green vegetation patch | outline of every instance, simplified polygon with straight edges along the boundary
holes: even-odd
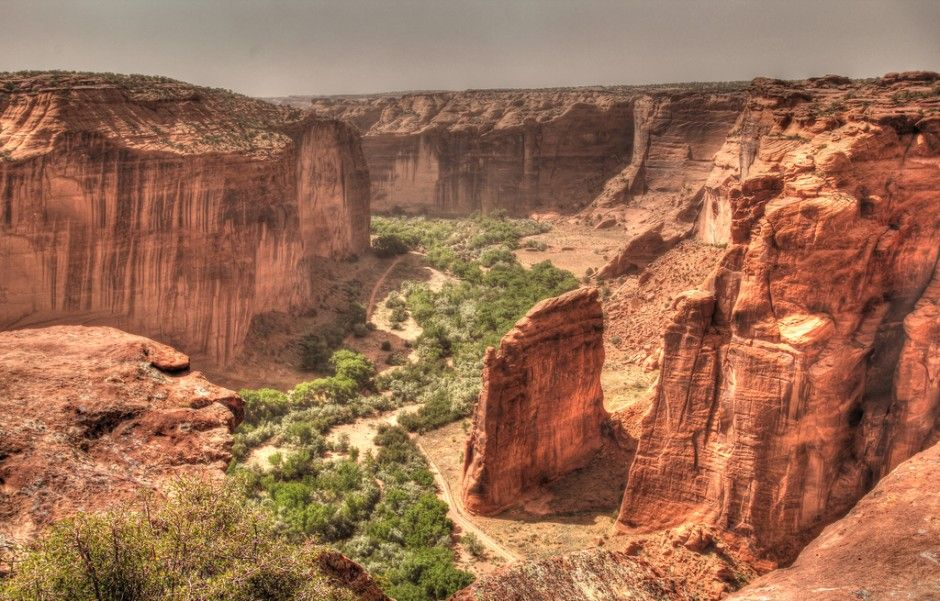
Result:
[[[83,514],[58,522],[32,547],[22,562],[15,564],[12,577],[0,583],[0,597],[14,601],[102,601],[106,600],[151,601],[174,599],[244,601],[354,600],[354,595],[333,585],[316,563],[324,548],[293,542],[279,532],[279,526],[270,512],[247,500],[240,485],[233,481],[223,485],[184,480],[175,483],[166,500],[146,498],[106,514]]]
[[[394,328],[412,316],[423,330],[415,345],[417,361],[409,362],[388,343],[386,364],[401,366],[376,377],[374,367],[362,354],[336,347],[365,319],[361,310],[339,316],[335,326],[305,340],[305,366],[328,375],[297,385],[288,392],[267,389],[242,391],[247,414],[235,437],[233,473],[244,474],[251,496],[274,513],[280,530],[292,541],[315,540],[335,547],[363,564],[388,594],[400,601],[444,599],[471,582],[473,576],[456,568],[453,548],[453,525],[447,517],[447,504],[440,500],[428,464],[406,431],[424,431],[470,415],[479,393],[483,355],[537,302],[578,287],[576,277],[545,262],[528,269],[519,264],[513,252],[527,236],[547,231],[541,223],[495,216],[456,220],[413,218],[373,218],[374,252],[388,257],[412,250],[425,254],[429,263],[453,277],[437,290],[424,283],[408,282],[386,302]],[[327,435],[333,427],[411,403],[422,403],[420,410],[399,415],[400,427],[382,426],[375,440],[378,452],[361,454],[344,439],[328,442]],[[250,460],[252,449],[269,443],[278,447],[263,466]],[[479,542],[470,539],[467,546],[481,552]]]

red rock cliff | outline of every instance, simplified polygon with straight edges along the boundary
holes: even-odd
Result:
[[[620,203],[629,195],[688,193],[682,186],[690,179],[699,188],[711,165],[711,158],[720,147],[741,106],[743,86],[713,84],[691,85],[528,90],[488,90],[323,98],[293,97],[277,101],[313,108],[317,113],[347,120],[363,131],[363,146],[372,177],[373,207],[384,212],[398,207],[411,212],[458,215],[502,209],[518,215],[553,210],[572,212],[582,209],[600,194],[606,205]]]
[[[600,374],[604,359],[603,340],[603,315],[596,288],[583,288],[539,303],[502,339],[498,349],[488,348],[484,362],[483,387],[465,452],[462,495],[466,509],[476,513],[494,513],[519,501],[521,496],[543,483],[585,465],[602,444],[602,423],[607,419],[600,382]]]
[[[187,373],[189,362],[187,356],[154,341],[107,327],[60,326],[0,333],[0,537],[25,543],[44,525],[79,511],[100,511],[137,493],[142,488],[156,488],[166,479],[185,474],[222,477],[230,459],[231,433],[242,416],[242,400],[233,392],[213,385],[197,372]]]
[[[908,599],[924,601],[940,598],[940,565],[937,544],[940,539],[940,490],[935,484],[940,481],[940,445],[935,445],[898,466],[869,493],[843,518],[827,527],[820,536],[802,551],[792,566],[769,573],[727,599],[738,601],[841,601],[847,599]]]
[[[186,351],[223,363],[239,349],[254,315],[267,311],[305,310],[319,285],[311,269],[317,261],[359,253],[368,246],[369,199],[367,171],[356,132],[339,122],[304,117],[300,112],[232,94],[158,78],[70,74],[0,75],[0,330],[51,323],[97,323],[113,325],[175,344]]]
[[[665,334],[661,374],[630,473],[619,521],[627,527],[654,528],[701,520],[752,537],[773,555],[787,560],[823,525],[842,515],[885,474],[938,438],[940,364],[937,359],[940,327],[940,107],[936,74],[914,73],[861,82],[832,77],[798,83],[757,80],[735,129],[718,157],[705,189],[706,206],[698,224],[701,238],[730,244],[719,268],[704,289],[678,299],[674,321]]]

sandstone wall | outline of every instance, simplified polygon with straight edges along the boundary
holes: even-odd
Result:
[[[293,97],[276,100],[298,106],[312,106],[317,113],[348,120],[364,133],[363,145],[372,177],[373,207],[380,211],[403,210],[440,215],[459,215],[503,209],[517,215],[548,211],[577,212],[601,195],[607,209],[633,195],[651,192],[696,197],[686,187],[700,188],[711,166],[711,157],[720,147],[744,99],[739,86],[702,85],[697,87],[681,85],[667,86],[449,92],[330,98]]]
[[[674,321],[665,334],[661,374],[631,471],[619,519],[623,526],[648,529],[701,520],[751,537],[772,554],[787,560],[821,527],[840,516],[895,466],[937,439],[940,404],[936,350],[938,323],[937,266],[940,244],[940,98],[932,91],[936,74],[906,74],[861,83],[835,78],[796,83],[756,80],[747,107],[717,161],[706,188],[708,218],[700,221],[703,239],[730,242],[722,263],[705,287],[678,299]]]
[[[596,288],[583,288],[539,303],[502,339],[498,349],[489,348],[484,361],[483,387],[465,452],[462,491],[465,507],[473,513],[494,513],[515,503],[541,484],[585,465],[602,445],[602,424],[607,419],[600,382],[600,374],[604,359],[603,338],[603,315]]]
[[[6,79],[8,92],[0,85],[0,314],[0,330],[55,323],[111,324],[168,342],[223,365],[238,351],[254,315],[270,310],[295,311],[308,307],[319,285],[312,270],[317,260],[341,258],[368,248],[368,177],[357,133],[335,121],[306,118],[262,102],[174,82],[118,80],[108,81],[95,76],[56,78],[47,75]]]
[[[727,598],[739,601],[840,601],[851,598],[928,600],[940,597],[940,564],[937,560],[937,542],[940,537],[940,490],[934,484],[940,480],[940,445],[935,445],[902,463],[886,477],[843,518],[828,526],[821,535],[802,551],[793,565],[766,575]]]

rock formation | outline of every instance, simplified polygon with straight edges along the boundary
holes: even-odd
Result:
[[[541,484],[587,464],[602,444],[602,425],[607,418],[600,383],[600,374],[604,359],[603,340],[603,315],[596,288],[583,288],[541,302],[528,312],[501,341],[498,349],[488,348],[484,361],[483,387],[465,452],[462,495],[466,508],[473,513],[494,513],[519,501],[521,496]]]
[[[805,548],[790,567],[771,572],[727,599],[739,601],[841,601],[847,599],[907,599],[915,601],[927,601],[940,598],[940,492],[936,484],[940,479],[940,445],[935,445],[896,467],[843,518],[827,527],[818,538]]]
[[[685,594],[681,587],[662,572],[642,560],[617,552],[595,549],[540,560],[511,565],[489,576],[480,579],[469,587],[458,592],[450,601],[540,601],[551,599],[570,601],[600,601],[619,600],[642,601],[691,601],[692,596]]]
[[[314,268],[318,261],[358,253],[368,247],[369,200],[367,172],[357,134],[348,126],[228,92],[207,89],[165,79],[134,76],[42,73],[38,74],[0,74],[0,330],[64,322],[113,325],[169,343],[223,365],[238,350],[255,315],[269,311],[299,312],[310,307],[319,287]]]
[[[746,106],[707,180],[697,234],[704,240],[729,245],[720,265],[703,289],[680,296],[663,342],[660,377],[630,473],[619,520],[624,527],[650,529],[699,520],[750,537],[769,553],[785,562],[823,526],[842,515],[887,472],[940,437],[940,364],[937,360],[940,292],[940,97],[936,73],[911,73],[858,82],[832,77],[802,82],[755,80]]]
[[[652,194],[657,199],[648,204],[634,202],[634,217],[665,200],[678,206],[677,195],[700,204],[702,195],[696,195],[710,169],[712,156],[721,146],[742,105],[744,84],[679,85],[638,87],[603,87],[535,90],[489,90],[319,98],[292,97],[273,100],[303,107],[313,107],[317,113],[346,120],[362,130],[364,150],[372,177],[373,207],[380,211],[401,210],[441,215],[459,215],[503,209],[518,216],[541,211],[576,212],[600,196],[603,213],[637,196]],[[697,212],[693,211],[684,228],[688,231]]]
[[[242,401],[234,392],[212,385],[198,372],[187,373],[188,357],[162,344],[108,327],[57,326],[0,333],[0,537],[22,543],[29,540],[41,526],[79,511],[103,510],[145,488],[154,488],[167,479],[185,474],[222,477],[230,457],[231,433],[242,417]]]

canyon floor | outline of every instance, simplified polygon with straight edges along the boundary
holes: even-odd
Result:
[[[611,542],[630,455],[613,443],[606,446],[588,466],[545,486],[522,505],[491,518],[469,514],[459,501],[464,447],[471,420],[465,419],[415,437],[438,479],[439,497],[448,503],[458,534],[473,533],[486,550],[472,555],[457,536],[458,566],[484,576],[514,560],[535,560],[606,544],[621,545],[619,540]],[[722,249],[690,241],[678,245],[644,272],[602,283],[606,314],[625,317],[629,325],[618,324],[605,333],[606,360],[602,374],[606,410],[619,415],[628,432],[635,431],[657,371],[643,362],[654,354],[668,305],[676,294],[695,285],[711,269]],[[350,291],[348,298],[363,305],[374,328],[361,336],[348,335],[342,345],[368,357],[381,373],[400,368],[385,364],[391,352],[415,360],[412,347],[422,330],[411,316],[394,326],[385,302],[408,282],[426,283],[435,291],[454,278],[429,265],[423,253],[411,252],[397,257],[382,259],[368,255],[334,269],[336,291]],[[297,367],[297,351],[290,342],[330,321],[341,306],[324,302],[317,314],[289,320],[277,315],[252,330],[256,340],[236,370],[213,375],[230,386],[251,388],[272,387],[286,389],[312,377]],[[625,234],[617,228],[599,229],[571,218],[553,218],[550,231],[523,239],[515,257],[527,268],[544,260],[579,275],[598,270],[609,258]],[[421,405],[409,405],[332,428],[327,440],[335,443],[342,438],[361,453],[378,449],[373,440],[381,424],[397,424],[399,414],[416,410]],[[271,454],[290,450],[267,444],[254,450],[248,463],[264,468]]]

